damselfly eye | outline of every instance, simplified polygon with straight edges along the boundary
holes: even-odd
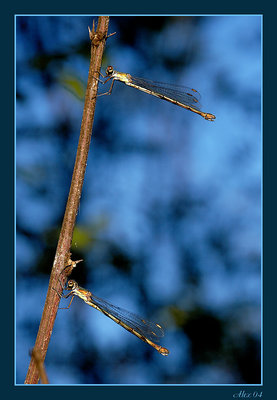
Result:
[[[73,288],[74,286],[74,281],[73,280],[69,280],[67,284],[68,289],[69,288]]]
[[[106,75],[112,75],[113,71],[113,67],[112,66],[108,66],[106,70]]]

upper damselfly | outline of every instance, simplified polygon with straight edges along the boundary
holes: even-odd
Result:
[[[197,90],[183,86],[151,81],[143,78],[134,77],[127,73],[115,71],[112,66],[108,66],[106,70],[106,75],[104,76],[101,74],[104,78],[108,78],[104,82],[100,81],[103,85],[112,79],[112,82],[109,91],[100,95],[107,95],[111,94],[113,86],[115,80],[121,81],[127,85],[149,94],[170,102],[193,112],[200,115],[207,120],[212,121],[216,118],[213,114],[202,112],[200,108],[199,100],[201,96]]]
[[[89,291],[79,286],[75,280],[69,280],[66,287],[63,289],[70,291],[68,294],[59,296],[65,298],[72,296],[72,298],[67,308],[69,308],[74,297],[77,296],[82,299],[85,303],[101,312],[108,317],[131,333],[151,346],[164,356],[168,356],[169,351],[165,348],[154,343],[159,341],[159,338],[165,336],[162,327],[158,324],[148,321],[128,311],[113,305],[110,303],[94,295]]]

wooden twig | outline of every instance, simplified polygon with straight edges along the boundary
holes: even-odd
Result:
[[[36,340],[34,350],[39,352],[42,362],[44,361],[52,332],[60,299],[57,293],[61,293],[62,289],[61,284],[63,285],[72,268],[66,269],[64,268],[70,264],[70,250],[76,217],[78,211],[81,194],[87,162],[88,154],[92,131],[98,84],[98,78],[108,30],[109,21],[109,17],[105,16],[99,16],[96,31],[94,24],[90,32],[91,46],[91,55],[87,87],[79,140],[75,163],[71,185],[61,230],[57,247],[53,266],[49,281],[49,285],[44,308]],[[32,356],[25,381],[26,384],[37,384],[39,377],[39,372],[34,357]]]
[[[49,384],[48,378],[46,373],[43,361],[41,356],[38,351],[33,349],[31,352],[31,355],[34,359],[39,373],[39,377],[42,384]]]

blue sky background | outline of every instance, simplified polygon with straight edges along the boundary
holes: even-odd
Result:
[[[111,17],[109,31],[117,34],[108,39],[103,61],[103,73],[109,64],[120,71],[162,82],[170,82],[195,88],[200,92],[203,111],[216,114],[216,122],[209,122],[195,114],[116,82],[111,96],[101,96],[97,101],[91,148],[72,247],[73,259],[84,259],[72,275],[82,286],[113,303],[161,324],[167,333],[160,343],[171,351],[167,358],[76,298],[69,310],[59,310],[45,362],[50,383],[58,384],[260,384],[261,235],[261,16],[236,16],[146,17]],[[17,164],[16,199],[17,236],[16,241],[16,383],[24,383],[29,361],[29,350],[33,347],[42,311],[73,169],[82,115],[90,52],[87,26],[92,26],[93,17],[24,16],[16,18],[16,160]]]

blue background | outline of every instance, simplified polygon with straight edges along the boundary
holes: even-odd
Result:
[[[93,384],[260,384],[261,187],[261,18],[257,16],[149,17],[111,17],[109,32],[118,32],[108,40],[103,61],[103,73],[108,64],[120,71],[159,81],[181,84],[195,88],[202,94],[203,111],[215,114],[217,119],[212,123],[192,113],[116,82],[111,96],[100,97],[97,102],[91,149],[72,248],[73,258],[85,258],[72,275],[81,285],[113,303],[160,323],[167,333],[160,343],[171,351],[169,357],[162,357],[154,350],[79,300],[74,300],[70,311],[59,310],[45,363],[50,382],[54,384],[88,383]],[[17,383],[23,383],[29,363],[29,350],[34,343],[42,310],[73,168],[81,120],[90,53],[87,27],[92,25],[92,17],[17,17],[16,52],[17,106],[16,110],[17,212],[16,349]]]

